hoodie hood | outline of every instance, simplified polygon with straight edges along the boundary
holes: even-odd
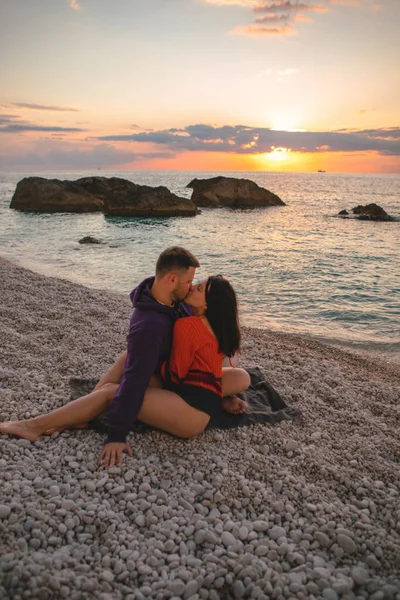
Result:
[[[182,301],[177,303],[173,306],[164,305],[157,301],[152,295],[151,290],[155,277],[153,276],[145,279],[135,288],[131,292],[130,297],[133,307],[142,310],[148,310],[166,314],[169,315],[175,319],[181,316],[190,316],[192,313],[191,308]]]

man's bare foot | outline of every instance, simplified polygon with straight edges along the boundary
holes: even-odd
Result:
[[[31,426],[30,426],[28,421],[11,421],[7,422],[0,423],[0,433],[17,436],[28,440],[32,442],[36,441],[39,436]]]
[[[57,428],[52,428],[45,431],[45,435],[52,435],[57,432],[61,433],[62,432],[67,429],[87,429],[88,427],[88,423],[82,423],[74,425]]]
[[[228,412],[234,414],[243,414],[246,410],[247,406],[247,402],[241,399],[237,396],[230,396],[223,398],[222,403],[223,409]]]

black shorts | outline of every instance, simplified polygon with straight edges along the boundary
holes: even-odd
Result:
[[[164,388],[177,394],[187,403],[191,406],[211,416],[215,414],[215,412],[219,410],[221,405],[221,397],[216,393],[208,389],[199,386],[183,384],[176,384],[169,382],[165,384]]]

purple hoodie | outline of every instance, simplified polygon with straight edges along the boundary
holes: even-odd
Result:
[[[141,408],[145,392],[152,375],[157,372],[164,361],[169,359],[171,349],[173,326],[177,318],[190,315],[190,307],[183,302],[178,302],[172,307],[161,304],[152,295],[151,290],[155,277],[149,277],[131,292],[130,296],[134,309],[130,322],[130,329],[127,338],[127,356],[124,368],[124,373],[120,384],[108,413],[108,434],[107,443],[116,442],[125,442],[127,435]]]

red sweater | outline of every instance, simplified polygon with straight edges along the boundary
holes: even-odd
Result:
[[[222,398],[222,363],[223,355],[219,350],[218,341],[212,332],[206,325],[201,317],[192,316],[179,319],[174,326],[172,348],[169,362],[163,362],[161,373],[164,380],[168,379],[168,369],[172,383],[194,385],[206,388],[216,393]]]

